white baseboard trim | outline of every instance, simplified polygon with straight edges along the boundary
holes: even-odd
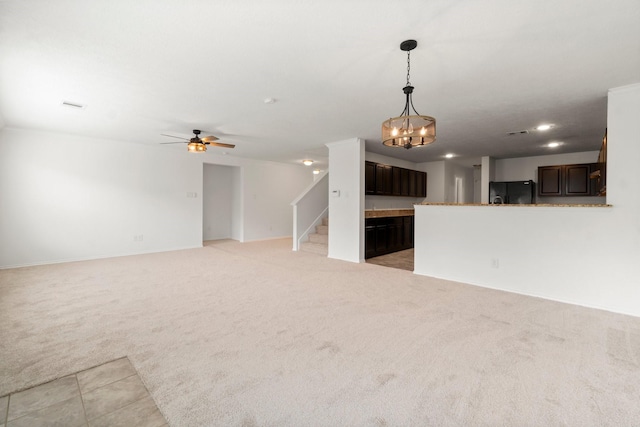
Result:
[[[60,264],[64,263],[88,261],[102,259],[148,254],[181,250],[203,248],[202,243],[198,246],[191,246],[179,247],[157,250],[140,251],[121,253],[106,255],[100,255],[87,257],[67,258],[51,260],[47,260],[30,263],[4,265],[0,265],[0,270],[19,268],[44,265]]]

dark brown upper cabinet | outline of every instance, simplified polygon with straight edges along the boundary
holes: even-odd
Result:
[[[591,163],[587,164],[559,165],[538,167],[538,195],[543,197],[546,196],[592,196],[597,195],[598,190],[595,181],[590,178],[590,174],[598,167],[597,163]]]
[[[368,195],[376,194],[376,182],[375,178],[376,170],[376,164],[372,162],[366,161],[365,164],[365,194],[370,194]]]
[[[426,197],[427,180],[427,176],[426,172],[419,171],[367,161],[365,163],[365,194],[370,195],[402,196],[407,197]]]
[[[563,192],[563,166],[547,166],[538,168],[538,196],[561,196]]]
[[[576,165],[569,165],[565,166],[565,196],[589,196],[592,194],[591,183],[589,176],[592,168],[592,164],[580,164]]]

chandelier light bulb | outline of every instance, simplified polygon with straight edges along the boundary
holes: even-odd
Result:
[[[395,137],[396,136],[398,135],[398,129],[397,127],[393,127],[392,132],[391,130],[391,135]]]
[[[422,136],[426,135],[426,131],[427,132],[425,127],[422,127],[421,132],[420,130],[420,135]]]

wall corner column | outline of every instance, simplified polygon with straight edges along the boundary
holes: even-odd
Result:
[[[329,149],[329,234],[328,257],[358,263],[364,261],[364,208],[365,204],[364,183],[364,176],[365,144],[363,139],[356,138],[325,144]]]

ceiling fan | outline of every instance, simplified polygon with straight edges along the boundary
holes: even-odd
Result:
[[[230,148],[234,148],[236,146],[233,144],[229,144],[218,142],[219,138],[212,136],[207,136],[200,138],[201,131],[196,129],[193,132],[195,136],[190,139],[180,137],[166,134],[161,135],[181,139],[187,141],[188,147],[188,152],[206,152],[206,145],[210,145],[218,147]],[[177,142],[165,142],[160,144],[167,144],[184,143],[181,141]]]

